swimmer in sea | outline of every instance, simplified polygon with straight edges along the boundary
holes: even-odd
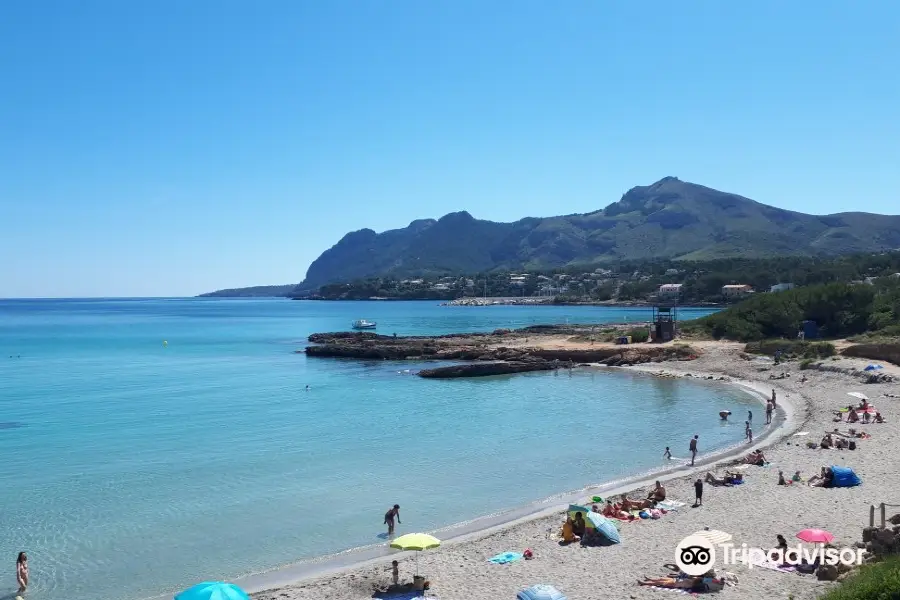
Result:
[[[728,417],[731,415],[731,411],[725,410],[719,411],[719,415],[722,421],[727,421]]]
[[[664,457],[666,459],[670,460],[673,458],[672,457],[669,446],[665,448]]]

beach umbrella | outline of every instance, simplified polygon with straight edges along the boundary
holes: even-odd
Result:
[[[868,396],[862,393],[858,392],[849,392],[847,395],[858,399],[867,401],[869,400]]]
[[[418,553],[422,551],[439,547],[441,543],[439,539],[433,536],[422,533],[411,533],[396,538],[390,545],[391,548],[404,551],[416,551],[416,574],[418,577]]]
[[[797,533],[796,537],[802,541],[810,543],[828,543],[833,541],[834,537],[830,532],[819,529],[805,529]]]
[[[175,595],[173,600],[250,600],[249,596],[240,588],[234,584],[223,582],[204,582],[195,585]]]
[[[516,596],[517,600],[567,600],[567,597],[554,587],[546,584],[538,584],[521,591]]]
[[[704,538],[709,541],[713,545],[719,545],[731,541],[733,537],[732,535],[723,531],[707,529],[697,532],[691,535]]]

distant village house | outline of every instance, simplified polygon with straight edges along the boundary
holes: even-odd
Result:
[[[745,297],[753,292],[751,286],[744,284],[734,284],[730,285],[726,285],[722,287],[722,295],[727,299],[732,299]]]
[[[681,294],[683,284],[664,284],[659,287],[658,294],[659,299],[664,300],[674,300],[679,298]]]

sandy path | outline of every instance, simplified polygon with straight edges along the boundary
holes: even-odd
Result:
[[[692,343],[704,347],[705,354],[696,361],[655,364],[641,369],[676,374],[717,374],[749,382],[762,391],[775,387],[781,400],[789,400],[800,415],[797,429],[812,432],[806,437],[788,437],[765,450],[771,467],[747,469],[746,484],[730,488],[705,487],[704,507],[694,509],[687,507],[656,520],[622,524],[623,544],[604,548],[560,547],[551,534],[562,523],[559,515],[535,519],[420,555],[419,569],[432,583],[431,596],[444,600],[482,600],[511,599],[524,587],[537,583],[552,583],[574,600],[610,598],[664,598],[671,594],[636,586],[637,577],[663,575],[662,563],[673,562],[675,545],[685,536],[706,526],[731,532],[736,543],[769,548],[775,544],[775,534],[782,533],[793,544],[795,532],[807,527],[823,527],[836,535],[836,543],[850,545],[860,539],[862,526],[867,525],[869,505],[884,502],[900,504],[896,455],[900,449],[900,400],[882,397],[884,393],[900,394],[900,384],[864,385],[847,375],[805,370],[808,382],[801,384],[796,362],[772,371],[792,370],[792,378],[770,382],[764,362],[739,359],[740,344]],[[370,599],[374,586],[389,581],[389,561],[381,561],[254,595],[256,600]],[[818,440],[825,430],[834,428],[831,411],[849,402],[847,391],[865,391],[889,423],[864,427],[873,437],[860,443],[856,452],[806,449],[805,440]],[[740,584],[723,592],[727,598],[753,600],[761,598],[814,598],[830,584],[817,582],[814,577],[737,566],[727,568],[738,575]],[[801,486],[781,487],[776,485],[779,468],[789,474],[799,469],[805,477],[830,464],[852,466],[865,483],[852,489],[824,489]],[[535,550],[536,559],[503,566],[490,565],[485,559],[503,551],[521,551],[528,546]],[[666,482],[670,498],[693,500],[692,476]],[[414,567],[410,556],[401,555],[401,575],[410,578]],[[839,359],[833,365],[863,367],[869,360]],[[562,338],[542,343],[576,346]],[[755,420],[760,421],[765,413],[760,410]]]

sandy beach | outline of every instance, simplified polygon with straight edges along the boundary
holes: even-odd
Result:
[[[621,523],[622,544],[606,547],[559,546],[557,534],[563,520],[562,505],[500,526],[454,538],[436,550],[419,553],[418,570],[432,583],[428,596],[442,600],[492,600],[515,597],[519,590],[537,583],[551,583],[573,600],[666,597],[668,592],[637,586],[638,578],[665,575],[664,563],[674,562],[675,547],[682,538],[705,527],[731,532],[735,544],[771,549],[780,533],[794,546],[796,532],[812,526],[833,532],[837,547],[850,546],[861,540],[861,529],[868,524],[870,504],[900,503],[896,454],[900,451],[900,401],[884,394],[900,395],[900,383],[867,385],[847,371],[872,362],[848,358],[830,359],[823,362],[839,371],[798,370],[798,361],[775,366],[769,361],[748,359],[741,354],[742,344],[702,343],[703,354],[695,361],[647,364],[636,368],[652,376],[726,377],[725,385],[744,385],[765,396],[775,389],[782,409],[778,426],[762,431],[765,415],[762,403],[752,419],[758,442],[740,450],[741,456],[754,447],[764,447],[769,466],[746,468],[745,484],[733,487],[704,486],[704,506],[692,509],[693,481],[710,470],[720,476],[735,457],[722,456],[712,465],[700,463],[693,471],[683,469],[661,476],[671,498],[688,504],[658,519]],[[355,566],[285,584],[285,571],[249,577],[245,585],[256,600],[370,599],[376,589],[390,583],[390,558],[400,560],[401,580],[411,580],[415,567],[413,554],[399,553],[392,557],[376,557]],[[739,584],[720,593],[733,599],[786,598],[815,598],[834,583],[818,582],[815,577],[738,565],[726,567],[739,578]],[[837,425],[846,434],[847,423],[833,423],[833,411],[852,402],[846,393],[854,391],[866,393],[888,422],[856,427],[871,434],[871,439],[859,441],[856,451],[808,449],[805,442],[818,440]],[[864,482],[856,488],[826,489],[803,485],[777,486],[778,472],[782,469],[788,477],[799,469],[805,479],[827,465],[851,466]],[[526,548],[534,550],[535,559],[495,566],[486,559],[504,551],[520,552]],[[631,483],[612,492],[636,489],[631,498],[644,497],[654,478]],[[675,455],[685,456],[689,439],[671,449]],[[884,363],[884,372],[900,375],[900,368]],[[789,378],[772,380],[771,374],[790,373]],[[732,419],[741,423],[747,415],[735,414]],[[652,440],[637,440],[633,443],[658,444]],[[888,508],[888,516],[900,511]],[[722,407],[710,406],[711,413]]]

